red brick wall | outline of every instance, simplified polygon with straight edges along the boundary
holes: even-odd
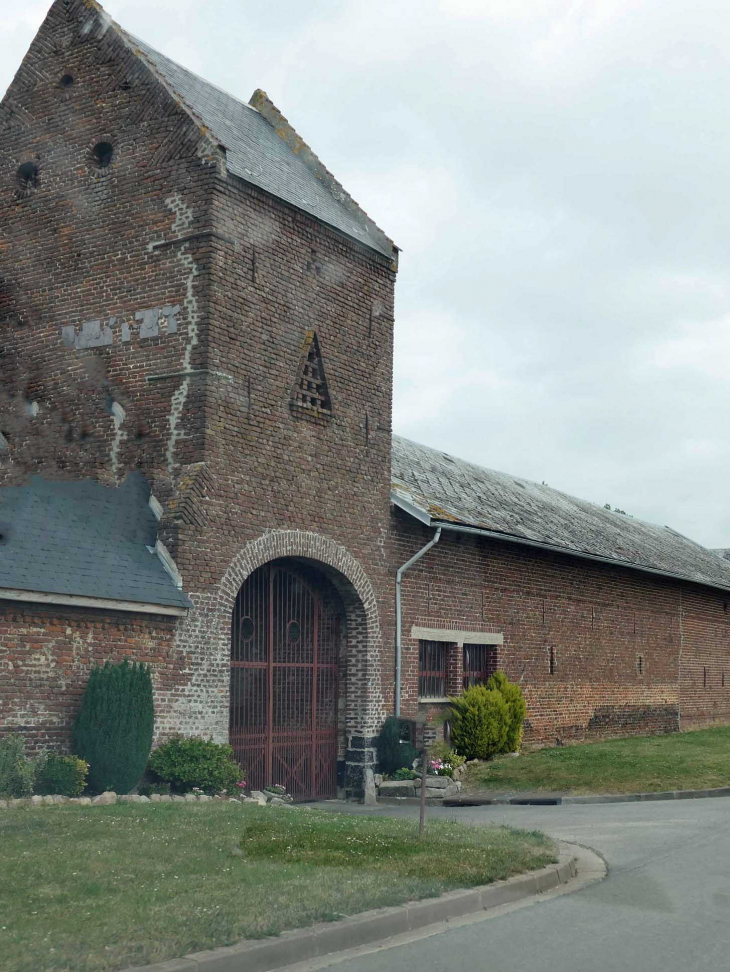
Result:
[[[297,556],[304,542],[319,562],[336,572],[331,578],[350,607],[348,614],[348,738],[364,745],[382,720],[379,656],[385,633],[378,619],[393,594],[385,553],[389,504],[394,269],[387,260],[352,243],[311,218],[232,178],[216,183],[213,224],[217,235],[211,254],[210,327],[206,342],[208,367],[219,376],[207,384],[205,471],[208,484],[203,521],[174,523],[176,559],[198,608],[180,638],[201,639],[193,630],[206,630],[206,660],[180,700],[180,711],[188,711],[194,697],[212,700],[204,717],[217,735],[225,732],[230,615],[237,588],[247,575],[236,567],[235,583],[226,581],[232,564],[250,562],[246,551],[276,531],[282,538],[268,546],[270,556]],[[313,421],[290,407],[291,390],[298,376],[304,342],[311,329],[317,332],[332,404],[332,416]]]
[[[348,741],[365,749],[383,714],[378,656],[384,635],[379,616],[392,588],[385,552],[389,501],[394,267],[391,262],[225,173],[225,157],[84,0],[57,0],[13,83],[1,111],[3,175],[0,181],[0,324],[6,372],[0,422],[11,449],[0,461],[0,484],[21,481],[32,471],[50,478],[96,478],[113,485],[131,468],[144,472],[164,510],[159,532],[175,558],[195,608],[176,631],[188,678],[176,681],[162,727],[227,736],[230,614],[237,590],[258,556],[310,555],[328,569],[348,609]],[[312,329],[318,334],[332,403],[332,417],[312,422],[289,408],[306,336]],[[100,139],[114,143],[114,160],[108,169],[95,169],[88,151]],[[39,164],[38,187],[20,193],[15,170],[28,159]],[[137,314],[154,307],[163,311],[154,336],[144,337]],[[112,343],[88,347],[93,320]],[[165,307],[180,307],[171,330]],[[121,424],[111,411],[113,401],[125,410]],[[64,89],[59,80],[69,73],[75,82]]]
[[[149,664],[152,668],[156,715],[164,718],[176,685],[187,680],[184,655],[174,647],[175,619],[95,611],[51,608],[0,602],[0,733],[21,732],[30,749],[67,749],[71,729],[91,668],[108,660],[119,662],[126,658]]]
[[[682,593],[682,638],[680,696],[682,728],[696,728],[716,722],[730,723],[730,595],[706,596],[701,591],[684,589]]]
[[[404,714],[413,714],[417,708],[418,642],[409,637],[412,625],[503,633],[505,643],[499,650],[499,664],[511,679],[521,684],[528,704],[526,744],[544,744],[606,736],[670,731],[680,727],[687,728],[713,720],[730,722],[730,618],[723,595],[706,588],[508,544],[443,533],[440,542],[403,577]],[[393,568],[404,562],[434,534],[397,512],[392,518],[391,545]],[[549,675],[549,647],[555,647],[556,673]],[[642,674],[638,671],[637,656],[642,655]],[[390,661],[384,663],[384,671],[390,671]],[[707,688],[702,682],[707,667]]]
[[[216,151],[161,85],[84,0],[58,0],[18,72],[0,109],[0,345],[3,349],[3,381],[0,396],[0,428],[10,445],[9,453],[0,456],[0,482],[18,482],[33,471],[52,479],[90,476],[109,483],[120,482],[128,469],[141,469],[164,499],[188,464],[198,461],[202,448],[202,383],[192,379],[184,390],[180,378],[149,381],[151,377],[204,367],[204,285],[209,271],[205,236],[186,247],[155,244],[206,231]],[[30,192],[21,191],[16,175],[19,165],[31,161],[39,167],[38,186]],[[112,165],[99,169],[91,159],[91,148],[100,140],[113,143]],[[136,314],[179,306],[176,316],[155,316],[146,332]],[[98,326],[107,345],[73,348],[69,343],[89,344],[88,336]],[[112,401],[120,404],[126,414],[120,425],[111,412]],[[60,78],[71,75],[74,84],[62,88]]]

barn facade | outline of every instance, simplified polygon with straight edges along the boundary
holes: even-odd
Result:
[[[729,562],[665,528],[655,527],[400,439],[391,430],[393,305],[399,250],[347,193],[261,90],[245,105],[125,33],[93,0],[56,0],[0,106],[0,368],[0,732],[20,732],[32,746],[64,748],[89,670],[96,663],[130,656],[153,666],[158,740],[179,732],[231,741],[252,783],[282,782],[299,798],[360,793],[377,732],[386,714],[437,710],[447,696],[501,668],[522,684],[528,701],[528,744],[639,732],[661,732],[730,718]]]

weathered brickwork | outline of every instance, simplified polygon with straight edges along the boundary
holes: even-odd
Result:
[[[680,688],[681,719],[683,728],[701,727],[715,722],[730,723],[730,595],[718,593],[715,597],[703,596],[702,591],[685,589],[682,593],[682,638]]]
[[[380,680],[381,602],[391,591],[386,556],[390,454],[394,262],[353,242],[309,216],[226,173],[225,156],[87,0],[58,0],[36,39],[3,104],[2,228],[0,232],[0,315],[6,363],[0,426],[10,448],[0,456],[0,484],[22,482],[31,472],[54,478],[91,476],[112,485],[132,468],[143,471],[163,509],[159,535],[173,555],[195,609],[178,626],[176,641],[183,672],[160,716],[160,728],[227,737],[231,609],[252,564],[283,556],[311,557],[333,579],[347,608],[348,676],[343,736],[356,764],[372,758],[370,743],[384,713]],[[325,371],[329,409],[292,408],[292,391],[299,382],[304,349],[314,333]],[[38,166],[38,178],[19,191],[17,169],[29,160]],[[112,163],[99,169],[92,152],[97,143],[112,144]]]
[[[437,545],[403,577],[404,714],[417,711],[418,642],[409,637],[412,626],[460,629],[504,634],[504,644],[498,648],[499,666],[524,688],[528,706],[526,744],[551,744],[614,735],[672,731],[712,721],[730,721],[730,620],[726,597],[710,589],[518,546],[443,533]],[[395,562],[403,563],[432,536],[432,532],[411,523],[398,513],[393,517],[391,539]],[[554,650],[554,674],[550,675],[550,648]]]
[[[3,347],[2,432],[10,447],[0,470],[0,482],[18,482],[32,472],[55,478],[91,476],[108,483],[119,483],[128,469],[141,468],[161,498],[169,498],[182,471],[201,458],[203,429],[202,382],[179,373],[203,368],[203,286],[210,269],[205,247],[210,194],[219,154],[143,64],[84,0],[56,3],[11,86],[0,113],[2,176],[0,183],[0,325]],[[99,169],[90,153],[94,145],[106,142],[113,146],[112,164]],[[16,170],[27,164],[38,166],[37,184],[21,191]],[[191,244],[174,242],[201,233]]]
[[[147,663],[151,666],[155,688],[155,705],[159,728],[164,721],[178,685],[187,680],[185,655],[175,647],[175,619],[132,616],[122,612],[81,611],[46,607],[34,607],[8,602],[0,603],[0,734],[20,731],[30,748],[67,749],[69,733],[91,668],[108,660],[119,662],[125,658]]]
[[[0,485],[22,483],[34,472],[50,479],[93,478],[113,487],[132,469],[142,471],[161,506],[160,537],[174,558],[194,608],[181,620],[139,614],[0,604],[0,730],[24,732],[34,745],[63,747],[91,664],[129,655],[153,665],[159,739],[176,731],[228,738],[231,612],[241,586],[259,566],[290,557],[319,571],[333,586],[345,612],[339,691],[339,758],[347,790],[361,793],[363,767],[373,762],[372,738],[394,703],[394,571],[433,535],[389,507],[395,262],[227,172],[226,152],[89,0],[57,0],[0,108]],[[500,667],[523,686],[528,702],[527,742],[541,744],[637,732],[659,732],[730,718],[730,617],[724,597],[708,589],[512,545],[444,534],[438,545],[403,577],[403,713],[418,711],[418,642],[410,637],[412,625],[504,635],[496,650]],[[463,677],[461,651],[449,652],[446,691],[457,692]]]

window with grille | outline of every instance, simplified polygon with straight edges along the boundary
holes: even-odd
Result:
[[[497,646],[481,644],[468,644],[463,646],[463,686],[465,690],[476,684],[485,684],[497,669]]]
[[[419,641],[419,682],[418,695],[420,700],[433,699],[444,699],[446,695],[446,682],[447,644],[443,642],[427,641]]]

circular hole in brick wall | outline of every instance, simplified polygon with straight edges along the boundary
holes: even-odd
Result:
[[[114,152],[113,145],[109,142],[103,141],[97,143],[92,150],[92,158],[96,166],[101,169],[109,167],[113,159]]]
[[[39,179],[39,171],[37,165],[32,162],[25,162],[18,167],[17,174],[17,180],[19,188],[25,192],[30,192],[37,187]]]
[[[67,89],[74,85],[74,77],[70,74],[64,74],[60,79],[59,84],[61,88]]]

